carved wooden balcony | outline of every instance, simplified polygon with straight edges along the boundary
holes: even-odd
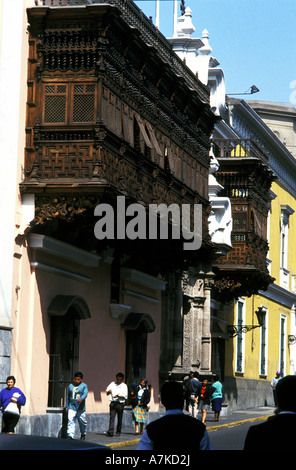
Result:
[[[217,279],[215,285],[216,295],[229,298],[241,295],[250,295],[261,290],[265,290],[272,281],[267,268],[267,254],[268,250],[267,233],[267,220],[270,197],[269,195],[271,183],[274,177],[268,166],[268,156],[260,146],[251,139],[239,139],[237,140],[229,140],[215,141],[215,153],[220,165],[219,169],[215,174],[217,180],[224,188],[220,194],[230,198],[231,202],[233,223],[231,242],[232,242],[232,250],[224,257],[219,258],[216,265]]]
[[[92,210],[100,202],[115,202],[117,195],[125,195],[129,201],[145,204],[202,204],[204,242],[210,243],[207,226],[207,219],[210,208],[208,197],[209,139],[216,119],[210,109],[209,91],[173,52],[167,41],[131,1],[113,0],[77,8],[63,2],[60,8],[52,8],[50,2],[38,2],[38,6],[28,10],[29,42],[28,93],[24,179],[20,186],[22,193],[35,193],[36,207],[36,223],[42,224],[53,217],[70,218],[87,210]]]

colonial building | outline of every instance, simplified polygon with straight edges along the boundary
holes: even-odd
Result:
[[[202,35],[202,39],[191,37],[195,30],[192,21],[192,13],[190,7],[186,7],[176,25],[174,37],[169,39],[173,49],[194,74],[210,89],[210,106],[217,119],[212,135],[218,135],[222,137],[237,137],[224,118],[226,117],[225,94],[225,84],[223,71],[219,66],[219,62],[209,54],[212,50],[209,44],[208,32],[205,30]],[[229,197],[220,195],[222,187],[218,182],[215,175],[219,167],[219,163],[215,156],[213,140],[211,139],[210,158],[209,191],[209,198],[211,205],[211,211],[209,215],[209,232],[216,249],[216,256],[214,262],[223,257],[232,249],[231,240],[232,223],[231,204]],[[216,314],[217,304],[213,298],[212,293],[216,283],[216,274],[212,271],[211,278],[211,289],[209,293],[209,303],[211,312],[210,319],[210,335],[208,340],[210,349],[210,362],[208,370],[204,370],[199,360],[190,368],[198,371],[203,375],[207,375],[210,380],[213,373],[220,374],[224,379],[225,349],[225,342],[228,338],[227,333],[227,321]],[[201,344],[200,330],[190,330],[183,332],[183,342],[186,346],[186,336],[196,335],[197,342]],[[185,284],[182,291],[187,292]]]
[[[260,292],[265,292],[274,280],[267,267],[268,247],[268,222],[270,203],[270,187],[275,178],[269,162],[270,150],[261,140],[263,123],[258,116],[249,115],[241,126],[228,117],[234,110],[226,101],[224,73],[218,61],[212,54],[208,30],[202,32],[202,42],[191,37],[195,29],[192,23],[191,9],[187,7],[184,13],[179,19],[175,36],[170,40],[175,51],[198,76],[202,82],[210,87],[211,94],[210,101],[212,111],[219,117],[212,134],[211,173],[212,191],[210,195],[212,214],[209,219],[212,239],[220,243],[220,254],[213,263],[214,280],[211,293],[211,373],[218,373],[222,378],[224,386],[224,401],[233,409],[260,405],[272,400],[268,378],[250,374],[250,369],[260,362],[260,358],[250,354],[247,345],[258,331],[256,312],[261,313],[260,303],[253,301]],[[211,230],[218,219],[217,230]],[[245,315],[242,320],[242,313],[246,311]],[[265,333],[263,326],[260,331]]]
[[[281,303],[281,308],[286,307],[289,314],[281,317],[287,326],[286,330],[282,328],[278,329],[287,335],[277,342],[284,344],[285,348],[279,348],[275,359],[278,368],[283,375],[296,373],[295,328],[295,261],[293,244],[295,225],[295,191],[294,187],[295,175],[295,150],[296,134],[295,130],[296,114],[295,107],[291,105],[258,101],[248,101],[248,105],[256,112],[277,137],[278,152],[280,156],[274,155],[270,160],[270,165],[277,176],[277,180],[272,187],[272,204],[270,209],[269,224],[268,228],[270,241],[269,260],[269,270],[276,279],[273,287],[280,291]],[[278,236],[275,240],[270,236],[277,228]]]
[[[234,351],[233,328],[238,302],[247,296],[251,299],[269,286],[273,275],[266,267],[270,186],[275,176],[269,167],[269,152],[251,131],[245,135],[228,118],[223,71],[211,53],[207,30],[200,39],[192,39],[190,8],[186,8],[179,19],[177,37],[167,40],[131,0],[86,1],[54,0],[23,0],[17,17],[18,39],[16,50],[22,50],[16,72],[10,84],[8,71],[3,76],[12,94],[16,89],[16,109],[10,110],[10,122],[18,117],[20,127],[12,129],[18,148],[6,147],[13,170],[6,179],[16,190],[7,203],[16,214],[15,220],[10,218],[6,240],[14,233],[14,244],[6,254],[9,277],[1,276],[8,286],[5,311],[1,316],[1,340],[5,348],[1,380],[3,384],[8,373],[13,373],[28,398],[18,430],[33,434],[57,435],[61,428],[66,389],[76,369],[81,369],[89,388],[87,407],[89,430],[105,429],[108,418],[108,402],[104,389],[118,371],[124,372],[128,384],[147,376],[152,392],[151,413],[159,411],[159,385],[170,377],[180,380],[192,369],[204,375],[221,374],[225,385],[226,398],[233,408],[244,403],[237,400],[236,392],[243,389],[240,375],[230,367],[234,357],[241,358],[241,349]],[[3,0],[2,23],[12,24],[14,13],[10,0]],[[258,305],[256,301],[247,315],[254,315]]]
[[[273,399],[270,392],[270,383],[277,370],[281,371],[282,375],[295,374],[295,352],[293,343],[295,342],[295,293],[293,283],[295,268],[295,260],[293,246],[293,242],[295,235],[295,192],[294,188],[295,174],[295,160],[287,148],[253,108],[253,101],[249,104],[242,100],[228,100],[232,126],[243,138],[248,139],[252,138],[256,145],[260,147],[268,157],[268,166],[273,175],[268,208],[268,221],[266,229],[268,243],[267,262],[268,271],[273,280],[266,289],[260,289],[247,298],[243,295],[236,300],[234,323],[237,327],[233,335],[233,344],[229,343],[226,354],[233,359],[227,363],[228,375],[234,375],[232,394],[232,400],[240,407],[269,404],[273,404]],[[256,317],[256,312],[260,312],[259,321],[259,325]],[[278,105],[274,104],[274,109],[278,110]],[[257,178],[256,185],[260,186]]]
[[[276,103],[257,100],[248,100],[247,102],[261,118],[265,123],[285,146],[294,157],[296,156],[296,110],[293,104]],[[291,95],[291,103],[294,101],[293,98],[295,91]]]
[[[159,384],[170,376],[181,377],[192,367],[211,374],[211,340],[210,291],[213,281],[212,265],[217,253],[208,231],[208,217],[211,211],[209,196],[210,137],[217,118],[210,108],[210,91],[172,50],[168,42],[131,0],[113,0],[108,2],[28,1],[22,3],[29,8],[20,22],[28,83],[22,83],[21,109],[26,108],[26,120],[21,131],[24,151],[17,154],[17,164],[24,169],[17,179],[17,214],[13,266],[13,286],[19,286],[13,296],[11,309],[12,341],[11,370],[27,397],[19,429],[27,433],[56,435],[60,428],[66,389],[76,369],[81,369],[89,388],[87,403],[89,430],[104,428],[108,417],[108,404],[105,388],[119,370],[124,371],[128,384],[146,376],[152,388],[151,413],[159,409]],[[157,227],[150,217],[151,205],[158,210]],[[187,249],[194,240],[199,249]],[[190,210],[184,218],[180,208]],[[169,218],[168,207],[176,210]],[[28,22],[28,35],[23,26]]]

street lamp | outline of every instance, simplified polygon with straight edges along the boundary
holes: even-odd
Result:
[[[295,344],[296,342],[296,336],[294,335],[288,335],[288,344],[289,346]]]
[[[260,90],[254,85],[252,85],[246,92],[242,93],[237,93],[227,94],[227,96],[236,95],[244,95],[258,93]]]
[[[246,333],[256,328],[261,327],[263,326],[264,322],[265,311],[263,307],[257,307],[259,308],[255,311],[258,321],[259,325],[228,325],[228,330],[227,332],[229,337],[234,337],[242,333]]]

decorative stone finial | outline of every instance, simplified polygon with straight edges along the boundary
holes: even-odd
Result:
[[[207,30],[208,29],[204,29],[202,33],[202,40],[204,44],[204,46],[199,49],[199,52],[203,55],[209,55],[212,51],[212,49],[209,43],[209,34]]]
[[[188,6],[185,10],[184,14],[183,14],[178,18],[178,22],[176,30],[178,38],[179,37],[191,37],[192,33],[196,30],[192,23],[192,12],[191,10]]]

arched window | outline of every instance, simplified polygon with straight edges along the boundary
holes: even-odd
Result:
[[[86,303],[83,298],[76,296],[68,296],[58,295],[52,301],[48,309],[48,313],[51,318],[50,341],[50,359],[49,380],[48,407],[64,407],[65,403],[66,393],[68,386],[72,380],[74,374],[78,368],[79,358],[80,319],[89,318],[90,314]]]
[[[149,314],[134,313],[130,313],[126,318],[122,325],[122,326],[126,331],[126,372],[125,374],[127,383],[138,383],[141,378],[146,377],[146,367],[147,345],[148,333],[155,331],[155,326],[152,318]]]

